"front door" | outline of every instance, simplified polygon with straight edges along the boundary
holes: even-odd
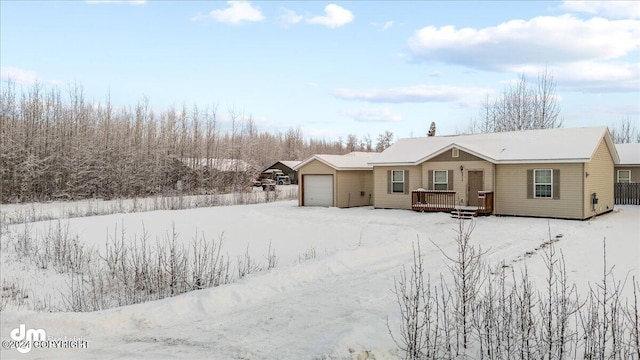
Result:
[[[484,191],[483,176],[483,171],[468,171],[468,188],[467,197],[469,206],[479,206],[478,191]]]

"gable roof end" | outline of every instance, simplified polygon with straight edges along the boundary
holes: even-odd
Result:
[[[379,155],[379,153],[367,152],[353,152],[343,155],[320,154],[312,156],[301,162],[293,168],[296,171],[313,160],[317,160],[326,165],[337,170],[371,170],[372,166],[367,163]]]

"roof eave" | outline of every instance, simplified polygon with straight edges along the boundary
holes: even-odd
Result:
[[[339,171],[352,170],[373,170],[373,167],[335,167],[333,168]]]
[[[574,158],[570,159],[519,159],[499,160],[494,163],[504,165],[509,164],[523,164],[556,163],[560,164],[565,163],[585,163],[591,160],[588,158]]]
[[[416,162],[369,162],[368,164],[372,166],[372,167],[389,166],[415,166],[420,164]]]

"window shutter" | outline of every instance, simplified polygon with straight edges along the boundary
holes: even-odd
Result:
[[[389,170],[387,172],[387,193],[390,194],[392,193],[392,172],[393,171]]]
[[[553,169],[553,190],[552,188],[553,195],[553,199],[560,199],[560,170],[558,169]]]
[[[448,179],[447,190],[453,190],[453,170],[448,170]]]
[[[432,170],[428,170],[428,185],[427,189],[429,190],[433,190],[434,189],[433,184],[433,172]]]
[[[528,199],[532,199],[533,197],[533,172],[535,171],[531,170],[527,170],[527,197]]]
[[[409,170],[405,170],[404,173],[404,194],[408,194],[409,192]]]

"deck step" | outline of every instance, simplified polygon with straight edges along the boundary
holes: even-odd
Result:
[[[463,219],[471,219],[476,216],[477,216],[477,209],[455,209],[451,211],[451,216],[452,218]]]

